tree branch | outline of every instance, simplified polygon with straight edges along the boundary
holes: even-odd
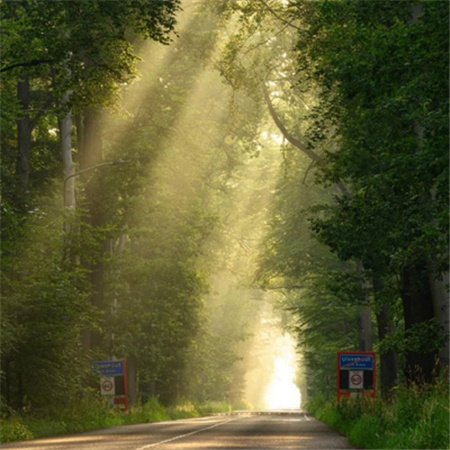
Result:
[[[284,125],[274,108],[265,84],[263,84],[263,93],[267,104],[269,109],[270,114],[275,123],[283,135],[289,142],[300,150],[304,153],[311,159],[316,162],[322,158],[309,148],[307,146],[304,142],[291,135]]]
[[[349,190],[346,185],[343,181],[338,181],[336,184],[336,186],[347,199],[351,199],[352,198],[352,194]]]
[[[265,289],[270,290],[290,290],[301,289],[305,289],[308,287],[304,285],[288,285],[286,286],[281,286],[265,287]]]
[[[277,12],[275,12],[273,8],[272,8],[267,4],[265,0],[259,0],[273,16],[282,22],[291,27],[297,30],[300,30],[300,28],[292,24],[292,21],[295,19],[291,19],[290,21],[285,20],[283,17],[279,16]]]
[[[45,59],[43,60],[39,59],[35,59],[30,61],[13,64],[4,68],[0,69],[0,73],[2,73],[13,69],[19,67],[28,67],[35,66],[43,64],[51,64],[55,62],[54,60],[49,60]]]
[[[313,162],[317,162],[321,160],[320,156],[312,150],[308,148],[306,144],[293,136],[289,132],[284,125],[274,108],[268,92],[267,87],[263,83],[263,93],[269,109],[270,114],[275,123],[283,135],[289,142],[300,150],[308,156]],[[346,198],[350,198],[353,196],[343,181],[337,181],[336,186]]]

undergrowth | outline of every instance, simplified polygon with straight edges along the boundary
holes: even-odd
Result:
[[[126,412],[111,408],[106,402],[96,397],[88,397],[83,400],[62,408],[58,408],[40,413],[36,412],[24,414],[9,411],[8,417],[1,417],[0,422],[0,443],[19,441],[86,431],[116,426],[197,417],[211,413],[228,411],[232,408],[228,404],[218,402],[195,405],[188,401],[183,401],[174,406],[168,407],[162,406],[155,397],[144,404],[131,408]]]
[[[342,399],[340,405],[335,401],[326,401],[323,396],[317,396],[307,404],[307,410],[320,420],[339,431],[349,439],[350,443],[360,448],[369,449],[450,449],[449,394],[448,379],[444,378],[435,384],[423,386],[399,386],[390,402],[379,399],[363,398]]]

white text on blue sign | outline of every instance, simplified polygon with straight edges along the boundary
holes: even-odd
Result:
[[[123,361],[119,360],[117,361],[94,361],[92,364],[93,370],[103,376],[116,375],[124,375]]]
[[[373,355],[353,354],[341,354],[339,362],[340,369],[354,369],[369,370],[373,370]]]

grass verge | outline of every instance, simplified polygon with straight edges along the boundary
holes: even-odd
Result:
[[[107,403],[96,398],[91,397],[67,407],[37,414],[12,414],[7,418],[0,419],[0,443],[28,440],[37,438],[74,433],[115,426],[171,420],[184,418],[197,417],[211,413],[228,411],[232,408],[228,404],[216,402],[195,405],[188,401],[182,402],[176,406],[166,407],[162,406],[155,397],[143,405],[131,408],[127,412],[111,409]]]
[[[390,402],[379,399],[358,398],[342,400],[340,404],[325,401],[324,397],[318,396],[307,405],[306,409],[317,418],[340,432],[348,438],[351,444],[357,447],[367,449],[450,449],[449,389],[448,380],[444,379],[433,385],[421,386],[399,387]]]

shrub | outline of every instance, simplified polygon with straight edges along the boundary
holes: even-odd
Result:
[[[396,394],[391,401],[384,401],[380,399],[353,398],[345,399],[339,405],[335,402],[326,402],[323,397],[317,397],[307,404],[307,410],[312,413],[318,418],[347,436],[350,442],[354,445],[362,448],[383,449],[450,449],[449,422],[449,388],[447,378],[444,376],[433,385],[415,386],[401,386],[396,389]]]
[[[384,424],[384,417],[366,413],[354,421],[348,433],[349,442],[350,441],[356,446],[364,448],[380,448],[380,442],[385,429]]]
[[[172,419],[179,419],[193,417],[197,417],[200,415],[193,403],[187,400],[186,400],[173,407],[168,408],[168,413]]]
[[[2,419],[0,423],[1,427],[0,442],[22,441],[34,438],[59,435],[128,424],[143,423],[191,417],[195,417],[212,412],[212,410],[221,411],[230,411],[230,404],[215,402],[196,405],[187,400],[168,408],[161,405],[156,397],[151,398],[146,404],[133,407],[126,412],[111,408],[106,400],[88,392],[78,401],[60,408],[51,408],[46,411],[34,412],[26,415],[10,414],[10,419]]]
[[[156,397],[151,397],[143,407],[143,412],[147,417],[149,422],[156,421],[170,420],[171,418],[166,408],[160,404]]]
[[[33,433],[27,428],[27,426],[16,419],[10,421],[2,420],[0,422],[0,442],[3,443],[14,441],[19,441],[24,440],[33,439],[34,437]]]

